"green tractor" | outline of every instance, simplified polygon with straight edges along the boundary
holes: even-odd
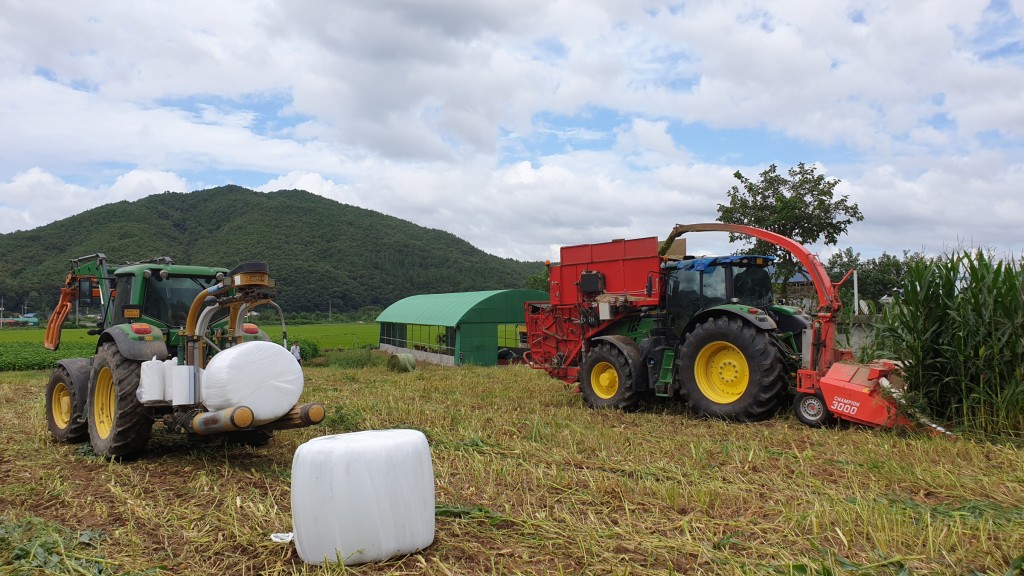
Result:
[[[645,396],[681,397],[698,415],[752,422],[769,417],[791,396],[796,419],[810,426],[821,426],[836,419],[877,427],[914,426],[886,391],[895,362],[882,360],[866,364],[854,363],[851,351],[837,347],[837,317],[842,308],[838,290],[853,271],[834,283],[816,255],[794,240],[753,226],[723,223],[677,224],[662,244],[654,237],[563,247],[561,264],[550,265],[550,302],[526,302],[527,363],[569,384],[577,384],[587,404],[595,408],[627,408]],[[757,238],[786,250],[801,264],[818,300],[813,313],[772,302],[770,277],[765,269],[774,259],[754,254],[698,258],[668,255],[675,239],[688,232],[726,232]]]
[[[527,363],[579,388],[586,405],[595,408],[629,408],[645,397],[679,397],[700,415],[742,421],[756,421],[772,416],[790,395],[790,385],[803,361],[804,338],[812,319],[798,308],[774,303],[770,276],[766,269],[775,258],[757,255],[662,258],[655,237],[562,247],[562,262],[550,266],[550,301],[526,303]]]
[[[323,420],[325,407],[318,403],[297,404],[304,383],[301,368],[287,349],[287,335],[280,307],[274,302],[275,290],[265,262],[245,262],[232,269],[179,265],[164,257],[117,266],[110,265],[102,253],[72,260],[59,302],[47,325],[44,346],[52,351],[59,348],[63,323],[74,306],[100,309],[101,320],[88,334],[98,337],[94,357],[59,360],[46,388],[46,419],[53,438],[69,444],[89,440],[95,453],[108,458],[128,458],[140,455],[147,446],[154,422],[162,422],[171,431],[200,436],[215,436],[257,445],[269,442],[274,430],[311,426]],[[283,343],[275,344],[258,326],[243,321],[249,312],[261,305],[274,306],[280,315]]]

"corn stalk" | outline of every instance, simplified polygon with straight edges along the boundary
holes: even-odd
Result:
[[[902,295],[885,310],[875,332],[877,346],[905,362],[904,372],[908,394],[917,399],[933,417],[964,429],[987,433],[1021,435],[1024,430],[1024,294],[1022,271],[1016,261],[994,259],[979,250],[956,252],[929,262],[914,263],[909,267]]]

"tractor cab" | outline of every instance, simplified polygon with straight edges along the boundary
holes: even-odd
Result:
[[[174,350],[182,343],[179,335],[186,325],[190,309],[197,295],[214,288],[229,272],[226,268],[176,265],[167,257],[116,267],[102,262],[95,267],[106,272],[97,271],[94,276],[81,277],[78,281],[78,303],[82,306],[100,306],[102,319],[92,334],[99,334],[112,327],[143,323],[159,330],[169,350]],[[229,308],[219,308],[205,323],[213,334],[222,333],[228,326]],[[258,327],[246,324],[239,337],[243,341],[269,339]]]
[[[681,332],[690,320],[703,310],[727,304],[738,304],[767,310],[773,306],[772,284],[770,275],[765,268],[774,262],[775,258],[768,256],[744,255],[694,258],[668,262],[663,266],[666,273],[666,310],[671,317],[676,331]]]
[[[111,312],[111,325],[141,320],[154,324],[164,329],[181,327],[185,325],[190,307],[197,294],[217,284],[219,280],[217,274],[226,275],[227,269],[163,264],[157,265],[131,265],[118,269],[115,273],[117,291]]]
[[[800,308],[775,303],[771,276],[767,268],[775,262],[775,257],[754,255],[732,255],[730,256],[691,258],[666,263],[667,280],[665,306],[671,320],[672,329],[680,336],[685,332],[698,314],[712,308],[730,305],[746,308],[759,308],[773,320],[781,337],[796,351],[803,350],[802,333],[811,320]]]

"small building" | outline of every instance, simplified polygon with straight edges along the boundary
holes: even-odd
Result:
[[[417,359],[437,364],[455,366],[467,364],[489,366],[511,362],[519,359],[527,347],[521,339],[525,331],[524,303],[530,301],[548,301],[548,292],[525,289],[506,290],[415,295],[403,299],[386,308],[376,319],[380,326],[380,349],[395,353],[412,353]]]

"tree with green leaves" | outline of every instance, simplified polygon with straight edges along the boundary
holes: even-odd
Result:
[[[550,290],[550,268],[545,265],[544,269],[539,271],[535,274],[527,278],[526,285],[527,288],[547,292]]]
[[[827,178],[822,174],[817,174],[815,167],[801,163],[788,170],[788,177],[779,172],[774,163],[761,173],[758,181],[752,181],[737,170],[734,175],[741,185],[733,185],[727,194],[730,203],[718,205],[719,222],[748,225],[765,229],[790,238],[807,245],[823,241],[828,245],[835,245],[840,235],[845,233],[850,223],[863,220],[863,215],[856,203],[850,203],[847,195],[835,196],[835,189],[841,180]],[[781,297],[786,298],[788,280],[802,268],[792,255],[781,247],[743,235],[730,234],[730,241],[746,241],[752,253],[775,256],[777,260],[773,280],[781,285]]]
[[[850,269],[856,269],[858,274],[858,298],[871,303],[872,309],[877,309],[879,299],[892,293],[903,286],[909,268],[916,263],[926,261],[928,257],[923,253],[904,250],[901,258],[884,252],[879,257],[862,260],[859,253],[848,247],[831,255],[825,266],[831,278],[836,279],[842,278]],[[840,297],[850,308],[854,309],[852,282],[847,282],[841,289]]]

